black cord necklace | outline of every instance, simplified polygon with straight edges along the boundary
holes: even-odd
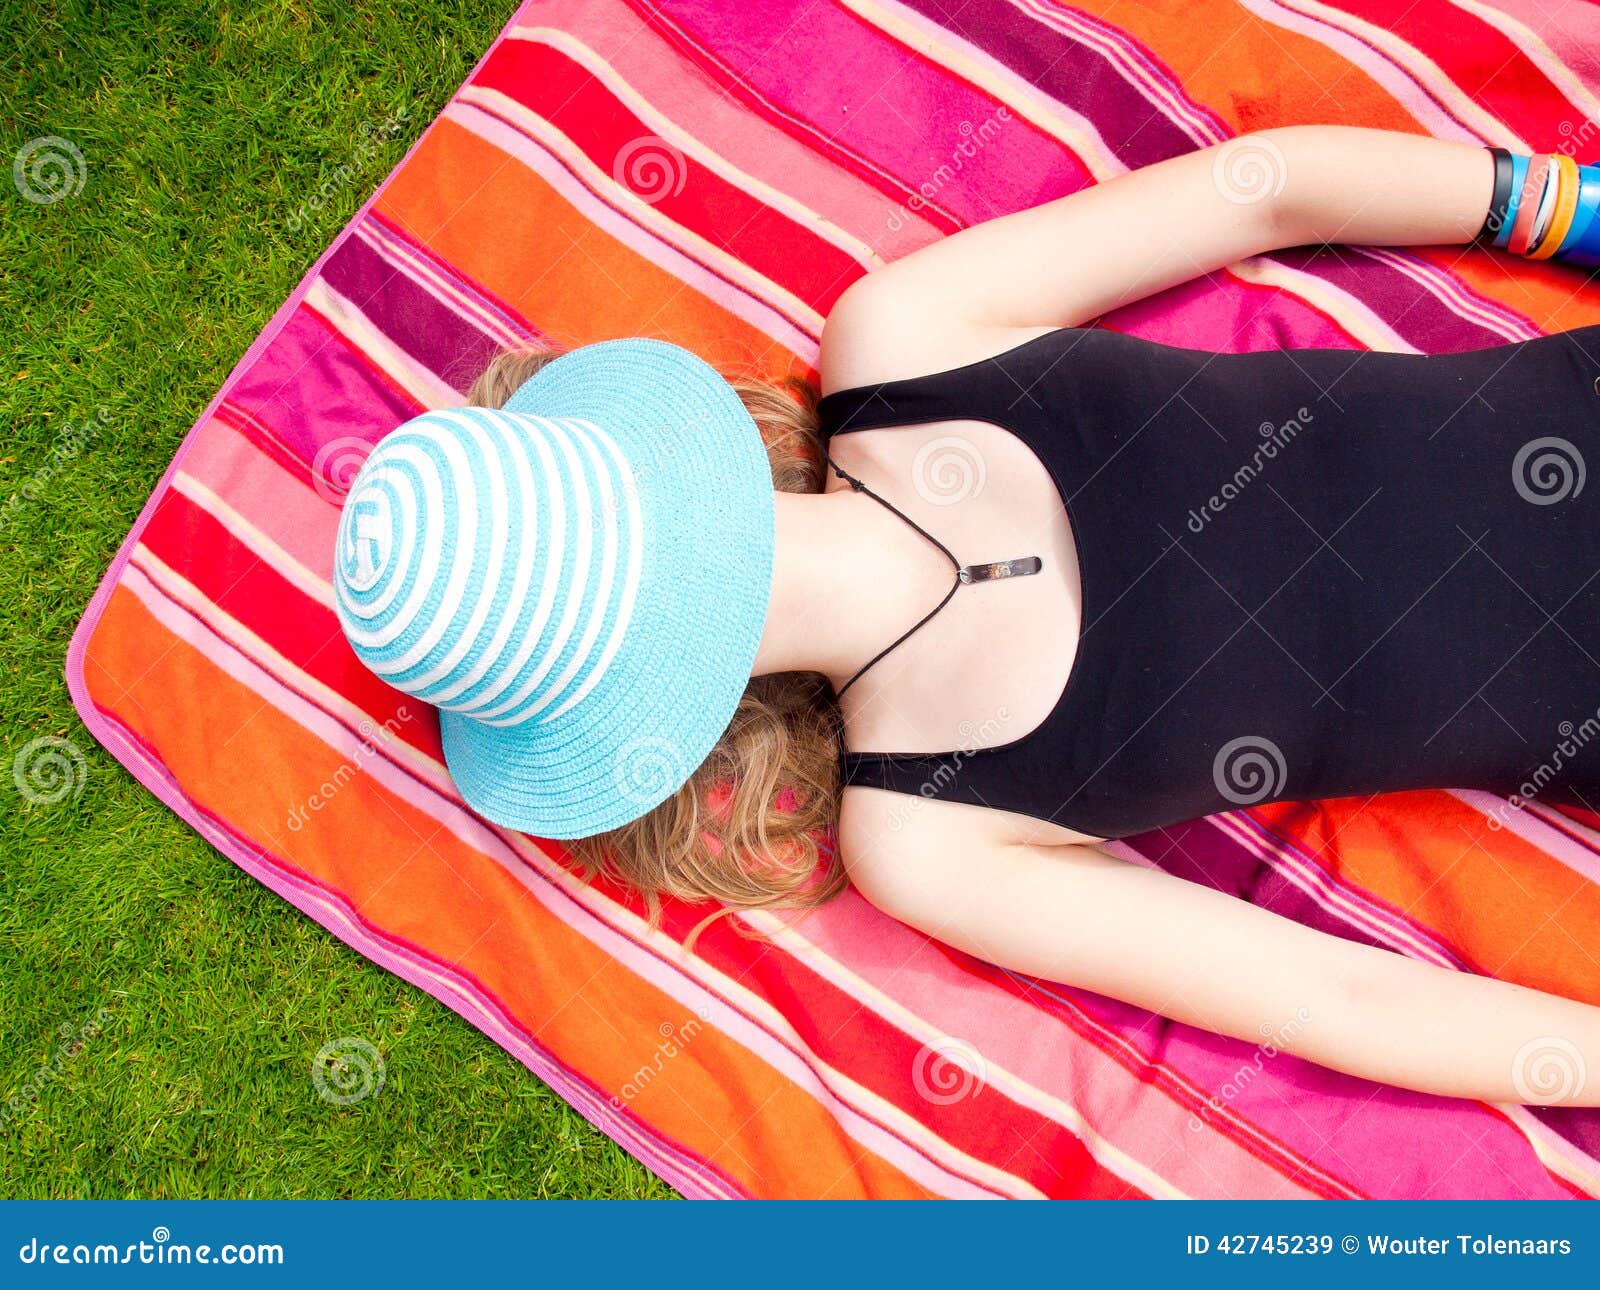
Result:
[[[972,565],[962,565],[945,544],[891,503],[835,463],[824,446],[821,451],[829,467],[855,490],[873,498],[899,517],[939,549],[950,562],[955,572],[952,585],[938,604],[909,629],[855,672],[837,692],[839,698],[868,670],[912,635],[940,611],[962,585],[1039,573],[1043,562],[1036,556]]]

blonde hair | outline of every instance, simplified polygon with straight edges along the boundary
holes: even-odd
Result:
[[[644,898],[652,927],[659,923],[662,897],[719,902],[724,906],[694,928],[690,940],[710,921],[733,908],[811,908],[835,896],[847,883],[844,870],[821,845],[838,821],[840,728],[838,709],[828,681],[818,673],[786,672],[751,678],[727,729],[709,755],[677,792],[641,817],[615,830],[567,844],[574,868],[588,880],[600,875],[620,882]],[[809,382],[792,377],[780,384],[725,376],[762,433],[776,490],[795,493],[821,492],[825,478],[816,420],[816,392]],[[525,346],[499,353],[469,389],[469,404],[498,408],[560,350]]]

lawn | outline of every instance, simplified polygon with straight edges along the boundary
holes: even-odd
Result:
[[[62,671],[70,635],[102,574],[185,433],[279,303],[442,106],[511,14],[514,0],[453,3],[51,4],[0,0],[0,144],[13,168],[0,191],[0,348],[8,365],[0,382],[3,665],[0,700],[13,775],[0,843],[0,1197],[480,1197],[671,1196],[670,1189],[591,1127],[523,1067],[443,1005],[369,963],[237,869],[148,794],[90,738],[71,707]]]

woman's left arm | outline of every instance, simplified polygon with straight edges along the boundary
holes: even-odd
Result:
[[[1363,127],[1304,125],[1263,130],[1140,168],[1074,194],[967,228],[888,264],[847,289],[828,318],[822,366],[830,388],[925,372],[941,357],[934,324],[968,333],[950,340],[951,357],[962,351],[972,333],[1078,325],[1112,309],[1261,252],[1299,244],[1338,242],[1393,245],[1467,243],[1480,231],[1493,193],[1494,163],[1488,150],[1479,146]]]

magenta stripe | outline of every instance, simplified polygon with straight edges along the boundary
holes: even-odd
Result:
[[[324,268],[323,276],[328,285],[352,302],[389,340],[456,389],[464,391],[497,348],[490,339],[393,265],[385,262],[371,244],[357,236],[346,240]]]
[[[280,331],[273,346],[234,381],[229,390],[229,401],[272,429],[309,464],[324,441],[346,435],[374,442],[423,409],[380,375],[371,362],[329,329],[328,325],[312,315],[308,305],[300,304]]]
[[[1194,150],[1195,140],[1133,87],[1102,55],[1085,45],[1065,40],[1061,33],[1021,12],[1005,0],[963,0],[955,33],[1045,93],[1095,123],[1107,145],[1128,168],[1135,168]],[[906,7],[945,27],[952,26],[948,6],[939,0],[900,0]]]
[[[409,232],[392,223],[377,211],[371,211],[361,227],[360,234],[383,252],[383,257],[401,262],[410,276],[444,294],[462,316],[474,321],[487,334],[504,339],[507,343],[532,339],[546,340],[545,335],[509,303],[493,295],[455,266],[447,264],[428,248],[418,243]]]
[[[1263,861],[1208,821],[1198,821],[1128,840],[1129,845],[1168,872],[1240,897],[1306,925],[1359,943],[1387,949],[1391,947],[1359,926],[1353,919],[1321,903],[1292,882],[1269,861]],[[1408,935],[1435,950],[1439,961],[1463,970],[1472,970],[1454,948],[1431,930],[1367,892],[1329,874],[1352,901],[1401,924]],[[1588,1154],[1600,1160],[1600,1109],[1556,1108],[1541,1117],[1550,1129]],[[1250,825],[1278,848],[1295,853],[1307,864],[1316,864],[1295,839],[1273,831],[1254,816],[1247,816]]]
[[[775,0],[728,5],[716,0],[674,0],[662,6],[665,15],[700,47],[737,68],[747,85],[779,110],[901,182],[901,203],[924,200],[968,224],[1080,189],[1089,183],[1090,175],[1068,149],[1013,112],[1010,120],[995,119],[1002,104],[832,4],[801,8]],[[963,125],[980,132],[987,121],[999,128],[984,147],[975,146]],[[1057,37],[1058,52],[1067,46]]]
[[[1424,1194],[1438,1198],[1568,1198],[1571,1192],[1554,1181],[1529,1150],[1526,1138],[1500,1116],[1476,1102],[1427,1096],[1341,1074],[1302,1060],[1165,1021],[1102,996],[1060,996],[1054,986],[1037,983],[1036,990],[1084,1008],[1104,1023],[1139,1040],[1142,1048],[1211,1091],[1224,1110],[1256,1124],[1279,1141],[1369,1196],[1401,1198]]]
[[[1318,930],[1374,947],[1382,943],[1320,903],[1207,820],[1198,820],[1129,839],[1127,844],[1167,872],[1240,898]]]
[[[1420,353],[1453,352],[1497,344],[1509,339],[1505,331],[1490,325],[1486,319],[1469,317],[1386,262],[1365,256],[1352,254],[1348,248],[1321,248],[1286,249],[1274,253],[1274,258],[1288,267],[1313,274],[1362,302]],[[1466,286],[1449,276],[1449,288],[1470,299]]]

